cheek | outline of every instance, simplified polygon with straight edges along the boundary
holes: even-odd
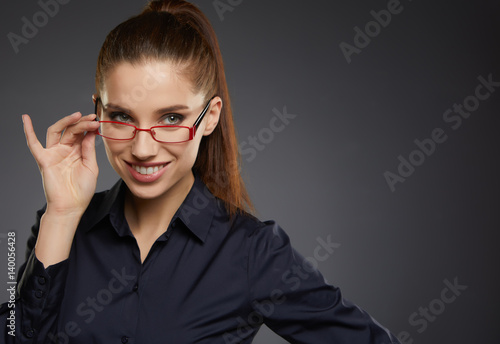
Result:
[[[170,146],[169,149],[170,153],[176,157],[180,161],[184,164],[189,164],[191,168],[196,159],[198,152],[200,143],[198,140],[194,140],[177,146]]]
[[[190,143],[186,144],[170,147],[169,151],[170,151],[172,155],[176,156],[177,159],[186,162],[186,163],[196,158],[197,153],[198,149],[198,144],[195,144],[195,142],[188,142]]]
[[[114,165],[114,157],[120,153],[123,149],[123,143],[115,142],[108,142],[104,141],[104,144],[105,150],[108,160],[113,167]]]

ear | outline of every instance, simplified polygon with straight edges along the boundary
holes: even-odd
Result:
[[[207,136],[211,134],[215,129],[219,121],[222,108],[223,104],[221,98],[217,96],[217,97],[213,98],[210,105],[208,112],[205,114],[206,120],[207,118],[207,123],[203,132],[203,136]]]

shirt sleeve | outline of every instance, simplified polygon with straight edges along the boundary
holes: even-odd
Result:
[[[253,309],[270,329],[291,343],[324,344],[393,344],[400,343],[392,333],[382,326],[367,313],[343,297],[339,289],[327,283],[322,275],[291,246],[287,234],[277,225],[273,222],[266,222],[266,226],[256,231],[253,236],[249,254],[249,276],[250,296]]]
[[[32,228],[32,232],[27,244],[27,260],[19,270],[15,295],[15,302],[6,302],[0,309],[0,324],[2,328],[0,332],[0,337],[8,344],[14,343],[19,344],[52,343],[56,341],[57,327],[57,317],[64,294],[64,288],[67,274],[68,260],[52,265],[47,268],[37,259],[34,249],[39,228],[40,221],[44,208],[37,213],[37,222]]]

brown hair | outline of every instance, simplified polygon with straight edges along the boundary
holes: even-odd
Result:
[[[194,167],[198,174],[213,194],[223,200],[231,216],[241,210],[252,212],[253,208],[239,171],[240,158],[222,57],[216,35],[208,19],[197,7],[183,0],[156,0],[150,2],[142,13],[120,24],[108,34],[99,53],[96,75],[96,87],[98,94],[102,87],[105,77],[113,67],[122,62],[143,63],[151,60],[168,61],[180,67],[182,72],[189,76],[196,93],[201,91],[205,93],[207,102],[214,95],[221,97],[223,105],[218,125],[211,135],[203,137]]]

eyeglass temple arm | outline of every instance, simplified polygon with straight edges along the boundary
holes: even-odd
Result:
[[[196,130],[203,119],[206,113],[207,112],[212,100],[216,97],[214,95],[208,102],[203,111],[198,118],[194,124],[193,127]]]
[[[95,121],[99,121],[98,116],[97,118],[98,103],[100,100],[100,99],[98,96],[95,100],[95,105],[94,112],[96,115]]]

